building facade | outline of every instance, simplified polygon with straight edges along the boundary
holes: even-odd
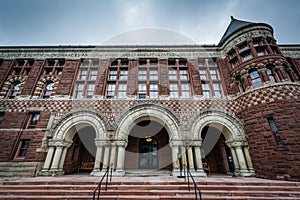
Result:
[[[175,176],[179,174],[183,167],[187,168],[196,176],[206,176],[212,173],[232,174],[238,176],[254,176],[273,179],[300,180],[300,45],[277,45],[273,35],[273,28],[267,24],[242,21],[233,18],[218,45],[152,46],[52,46],[18,47],[0,47],[0,136],[1,140],[0,163],[0,176],[27,176],[46,175],[50,176],[88,171],[95,176],[103,174],[109,165],[113,170],[115,176],[122,176],[132,173],[148,173],[167,172]]]

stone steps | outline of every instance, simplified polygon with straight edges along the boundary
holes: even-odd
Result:
[[[63,199],[92,199],[93,192],[96,187],[99,177],[72,177],[65,176],[61,177],[39,177],[28,179],[21,179],[8,181],[4,181],[0,186],[0,199],[44,199],[48,200]],[[287,199],[300,200],[300,183],[296,182],[274,181],[260,179],[220,178],[196,178],[198,186],[201,190],[203,199],[209,200],[220,199],[235,199],[239,200],[244,199],[273,199]],[[183,200],[195,199],[193,186],[189,192],[187,184],[183,179],[179,179],[170,177],[153,177],[119,177],[113,178],[113,182],[109,183],[107,192],[102,185],[101,199],[113,200],[124,200],[135,199],[151,200],[155,199],[164,200],[178,199]]]

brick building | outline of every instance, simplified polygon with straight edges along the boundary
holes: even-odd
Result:
[[[108,165],[112,167],[116,176],[131,173],[151,173],[166,172],[178,176],[180,169],[178,153],[182,154],[182,164],[196,176],[205,176],[211,173],[233,174],[237,176],[253,176],[276,179],[300,180],[300,45],[277,45],[271,25],[261,23],[255,23],[238,20],[233,18],[218,45],[130,46],[48,46],[0,47],[0,171],[0,176],[21,176],[54,175],[76,173],[80,171],[90,171],[92,175],[101,175]]]

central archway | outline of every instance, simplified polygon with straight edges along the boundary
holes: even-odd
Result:
[[[158,165],[157,169],[164,169],[173,170],[173,175],[179,171],[178,163],[176,162],[177,158],[178,148],[181,135],[179,126],[180,122],[176,114],[167,108],[160,105],[144,103],[132,107],[122,114],[117,122],[116,138],[116,142],[118,149],[118,155],[116,173],[123,176],[125,174],[125,170],[130,169],[139,169],[139,147],[141,138],[146,139],[149,134],[157,140],[158,144],[158,148],[161,152],[157,159]],[[159,131],[147,132],[145,128],[142,124],[146,124],[150,122],[158,127]],[[135,138],[133,137],[140,126],[139,136]],[[162,159],[164,152],[169,159],[165,161]],[[133,158],[128,157],[131,153],[136,154],[131,157]],[[133,144],[135,144],[135,149],[132,149]],[[131,162],[130,159],[135,160]]]
[[[164,126],[157,122],[152,120],[143,120],[145,121],[138,122],[132,129],[129,134],[128,139],[128,144],[126,148],[125,161],[125,170],[172,170],[172,155],[171,148],[169,144],[169,136],[167,131]]]

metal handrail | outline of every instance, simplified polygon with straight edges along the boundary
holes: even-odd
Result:
[[[197,184],[194,179],[192,175],[188,169],[187,172],[188,186],[189,192],[190,190],[190,183],[189,178],[190,176],[192,180],[194,185],[195,195],[195,199],[198,200],[198,195],[199,193],[199,199],[202,200],[202,195],[201,191],[198,187]],[[197,193],[198,190],[198,194]]]
[[[101,186],[104,179],[106,176],[105,189],[107,191],[108,180],[109,172],[110,171],[110,183],[112,180],[112,167],[111,170],[109,170],[109,166],[108,166],[106,171],[103,175],[96,188],[93,193],[93,200],[95,200],[96,194],[97,190],[98,191],[97,200],[100,200],[100,196]]]

